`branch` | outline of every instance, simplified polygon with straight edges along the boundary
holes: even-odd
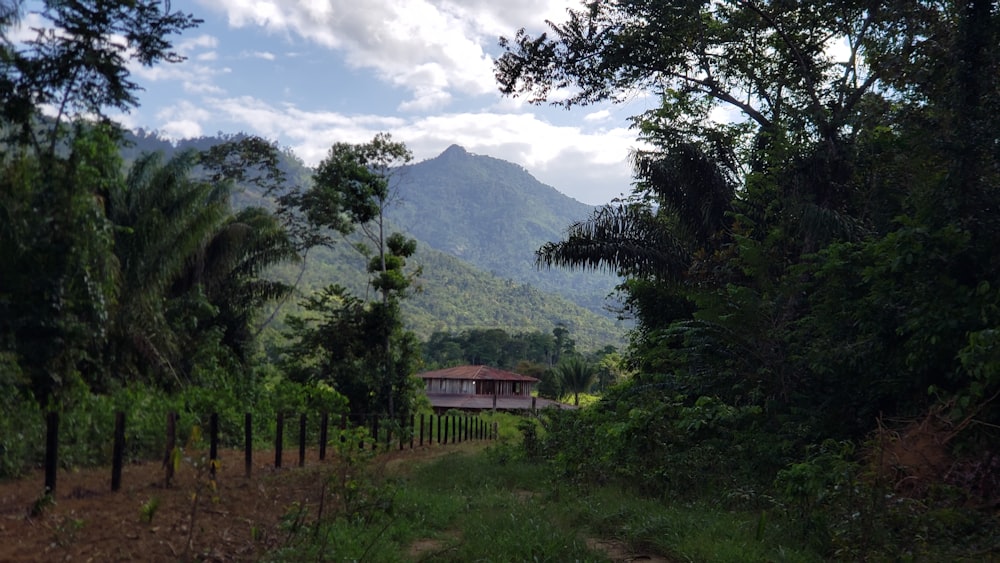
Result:
[[[791,51],[801,70],[803,78],[806,82],[808,93],[813,105],[813,110],[818,120],[822,117],[822,113],[823,106],[817,95],[815,83],[810,76],[808,70],[809,70],[804,57],[799,49],[782,27],[778,25],[775,19],[761,9],[753,1],[744,1],[743,3],[774,29]]]
[[[702,87],[704,93],[723,102],[727,103],[739,109],[765,129],[771,128],[772,122],[759,111],[747,102],[742,102],[734,97],[730,94],[720,89],[713,81],[695,78],[684,74],[669,72],[664,72],[664,74]]]

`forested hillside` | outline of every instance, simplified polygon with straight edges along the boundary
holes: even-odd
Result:
[[[425,341],[434,331],[457,332],[469,329],[501,328],[510,332],[531,331],[551,332],[558,324],[567,327],[583,350],[623,344],[626,327],[609,310],[616,302],[608,299],[617,279],[601,272],[575,272],[537,267],[535,252],[544,243],[559,239],[571,223],[584,219],[594,210],[540,183],[519,166],[491,157],[471,154],[454,145],[436,158],[405,166],[400,172],[394,204],[387,213],[391,224],[421,243],[410,263],[423,269],[412,299],[403,303],[406,325]],[[300,298],[330,283],[341,284],[362,295],[366,290],[365,258],[351,247],[357,241],[348,237],[332,247],[309,251],[297,292]],[[161,152],[167,156],[184,149],[206,150],[227,141],[242,139],[243,135],[205,137],[170,143],[151,133],[140,131],[127,137],[123,155],[128,162],[146,152]],[[292,183],[309,184],[311,171],[291,152],[282,151],[277,165]],[[234,208],[257,205],[274,208],[272,198],[263,195],[259,186],[241,186],[232,197]],[[290,284],[298,280],[300,265],[279,267],[280,278]]]
[[[609,345],[617,347],[623,345],[627,327],[607,316],[598,315],[561,296],[541,291],[525,283],[487,274],[452,256],[421,243],[411,261],[413,266],[422,268],[422,273],[415,283],[412,296],[402,304],[405,325],[425,341],[435,332],[460,332],[464,330],[499,328],[511,333],[530,331],[549,333],[557,326],[567,327],[582,350],[594,350]],[[334,283],[344,285],[360,296],[371,292],[364,274],[365,259],[346,240],[330,249],[324,248],[311,251],[297,291],[299,298],[327,284]],[[287,265],[278,269],[281,279],[294,282],[302,265]],[[282,305],[286,312],[297,310],[292,299],[292,305]]]
[[[473,155],[454,144],[437,157],[406,167],[399,176],[399,202],[391,211],[390,218],[404,230],[431,247],[452,255],[501,279],[509,279],[528,284],[543,291],[558,294],[601,315],[606,315],[607,298],[618,279],[607,272],[573,272],[536,266],[535,251],[544,244],[564,237],[569,226],[590,217],[595,208],[576,201],[541,183],[520,166],[484,155]]]

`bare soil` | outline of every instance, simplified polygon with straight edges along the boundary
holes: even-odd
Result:
[[[121,490],[112,493],[110,467],[59,472],[53,503],[41,502],[45,476],[39,471],[17,481],[0,482],[0,561],[170,561],[191,560],[214,561],[252,561],[287,540],[278,523],[294,504],[315,508],[322,493],[323,475],[330,471],[331,461],[318,462],[318,451],[307,451],[305,467],[299,468],[297,450],[283,454],[282,469],[274,469],[274,451],[255,451],[251,478],[245,477],[243,451],[222,451],[213,491],[207,471],[183,461],[169,487],[164,486],[165,470],[161,462],[150,462],[123,467]],[[428,459],[464,447],[456,446],[423,448],[386,453],[378,459],[387,466],[405,467],[415,460]]]
[[[289,539],[279,522],[296,507],[305,507],[309,514],[316,514],[325,479],[334,466],[330,459],[321,463],[315,450],[307,451],[305,467],[298,467],[298,450],[284,453],[281,470],[274,468],[274,451],[255,451],[251,477],[245,477],[243,451],[222,450],[213,489],[206,468],[182,461],[169,487],[165,485],[165,469],[159,461],[124,466],[120,491],[111,492],[111,468],[93,468],[59,472],[53,502],[43,502],[44,476],[40,470],[20,480],[0,482],[0,562],[45,561],[72,561],[95,562],[126,561],[172,562],[189,560],[206,561],[254,561]],[[456,451],[480,449],[482,443],[471,442],[443,447],[434,446],[383,453],[377,459],[375,470],[403,476],[419,463]],[[592,539],[587,543],[616,562],[649,561],[653,563],[670,561],[656,555],[633,552],[620,542]],[[441,547],[436,540],[419,540],[408,551],[414,561]]]

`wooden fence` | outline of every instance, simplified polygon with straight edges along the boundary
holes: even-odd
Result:
[[[492,440],[497,438],[496,423],[490,424],[480,417],[471,415],[411,415],[408,420],[394,424],[379,415],[341,414],[338,429],[345,430],[352,427],[366,427],[370,432],[369,443],[359,442],[359,448],[383,449],[387,451],[398,446],[399,450],[438,445],[454,444],[471,440]],[[58,459],[59,414],[51,411],[47,417],[45,465],[45,494],[54,494],[56,490]],[[113,436],[111,490],[120,490],[125,448],[125,414],[117,411]],[[173,412],[167,414],[164,456],[165,485],[169,485],[174,475],[173,456],[177,446],[177,414]],[[218,456],[219,419],[217,413],[211,413],[208,427],[210,471],[214,479]],[[252,414],[246,413],[244,417],[244,471],[247,478],[252,476],[253,452]],[[274,468],[281,468],[283,463],[284,433],[287,422],[284,413],[278,413],[276,421],[274,448]],[[328,413],[319,413],[318,460],[325,461],[329,435],[330,418]],[[298,414],[298,467],[304,466],[306,458],[308,421],[306,414]],[[342,441],[347,439],[341,434]]]

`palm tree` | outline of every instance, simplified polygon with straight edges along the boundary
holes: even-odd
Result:
[[[560,362],[554,369],[555,374],[561,382],[563,389],[574,394],[574,404],[579,407],[579,393],[588,391],[596,378],[597,370],[595,366],[578,356],[571,356]]]
[[[273,215],[263,208],[251,207],[242,210],[232,216],[212,234],[210,239],[189,261],[170,292],[177,297],[198,289],[218,311],[211,323],[224,331],[222,343],[234,352],[240,361],[247,362],[252,352],[252,342],[262,328],[252,326],[255,316],[266,303],[283,297],[293,290],[291,284],[263,278],[269,268],[283,262],[296,261],[299,257],[289,237]]]
[[[204,246],[228,215],[228,185],[194,181],[191,174],[198,162],[197,151],[182,151],[164,163],[160,154],[145,154],[133,163],[123,188],[111,193],[107,205],[107,215],[115,226],[114,251],[119,263],[119,300],[111,320],[110,361],[124,372],[144,372],[148,370],[179,383],[179,376],[175,364],[181,353],[180,338],[167,318],[165,305],[171,289],[191,260]]]
[[[643,278],[678,279],[689,268],[693,254],[701,248],[718,246],[725,237],[730,221],[729,215],[736,192],[735,167],[729,160],[709,155],[694,143],[676,143],[664,152],[636,152],[633,156],[633,166],[637,180],[634,196],[627,201],[605,206],[595,211],[590,219],[570,225],[565,241],[544,244],[535,254],[539,265],[613,270],[621,275]]]

